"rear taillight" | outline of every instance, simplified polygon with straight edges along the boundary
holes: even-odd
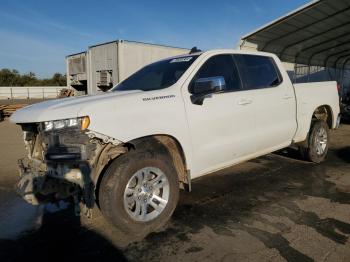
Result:
[[[341,90],[341,86],[338,82],[337,85],[337,89],[339,93]]]

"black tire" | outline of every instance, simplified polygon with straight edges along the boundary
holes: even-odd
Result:
[[[312,123],[307,143],[307,147],[303,146],[300,147],[300,152],[303,158],[308,161],[316,163],[320,163],[324,161],[328,152],[328,150],[330,142],[330,131],[328,125],[323,121],[316,121]],[[318,133],[320,129],[324,129],[327,135],[327,141],[326,146],[322,154],[317,153],[317,133]]]
[[[144,236],[161,228],[169,220],[177,205],[179,196],[179,185],[177,173],[170,157],[162,152],[148,151],[139,151],[135,150],[123,155],[113,161],[106,171],[102,179],[99,191],[99,202],[102,213],[109,222],[119,229],[128,234],[136,236]],[[129,181],[137,171],[147,167],[154,167],[160,169],[168,179],[170,192],[168,201],[162,212],[154,220],[140,222],[133,219],[128,213],[124,205],[124,193]]]

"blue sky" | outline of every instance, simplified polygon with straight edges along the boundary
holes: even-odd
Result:
[[[126,1],[110,0],[101,1],[79,0],[62,0],[58,1],[40,0],[2,0],[0,12],[0,68],[18,69],[22,73],[33,72],[40,77],[48,77],[57,72],[65,73],[65,56],[74,53],[86,50],[88,46],[117,39],[122,39],[139,41],[190,48],[196,46],[202,49],[227,48],[235,47],[240,37],[261,26],[308,2],[307,0],[243,0],[231,1],[227,0],[175,1],[156,1],[148,0],[140,1],[130,0]]]

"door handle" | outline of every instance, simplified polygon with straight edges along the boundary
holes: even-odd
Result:
[[[239,99],[237,102],[238,105],[247,105],[252,103],[254,101],[250,99],[241,98],[243,99]]]
[[[285,94],[283,97],[283,99],[287,100],[290,99],[294,98],[294,96],[293,95]]]

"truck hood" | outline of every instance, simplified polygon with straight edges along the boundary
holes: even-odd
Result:
[[[104,109],[108,108],[108,104],[113,104],[117,103],[116,99],[119,97],[129,96],[131,94],[139,93],[143,93],[143,91],[134,90],[136,91],[130,91],[110,92],[98,95],[88,96],[90,95],[83,96],[52,100],[30,105],[18,110],[11,116],[10,121],[13,123],[29,123],[40,122],[63,119],[73,118],[78,117],[85,116],[83,112],[86,107],[93,105],[94,108],[98,108],[100,104]]]

